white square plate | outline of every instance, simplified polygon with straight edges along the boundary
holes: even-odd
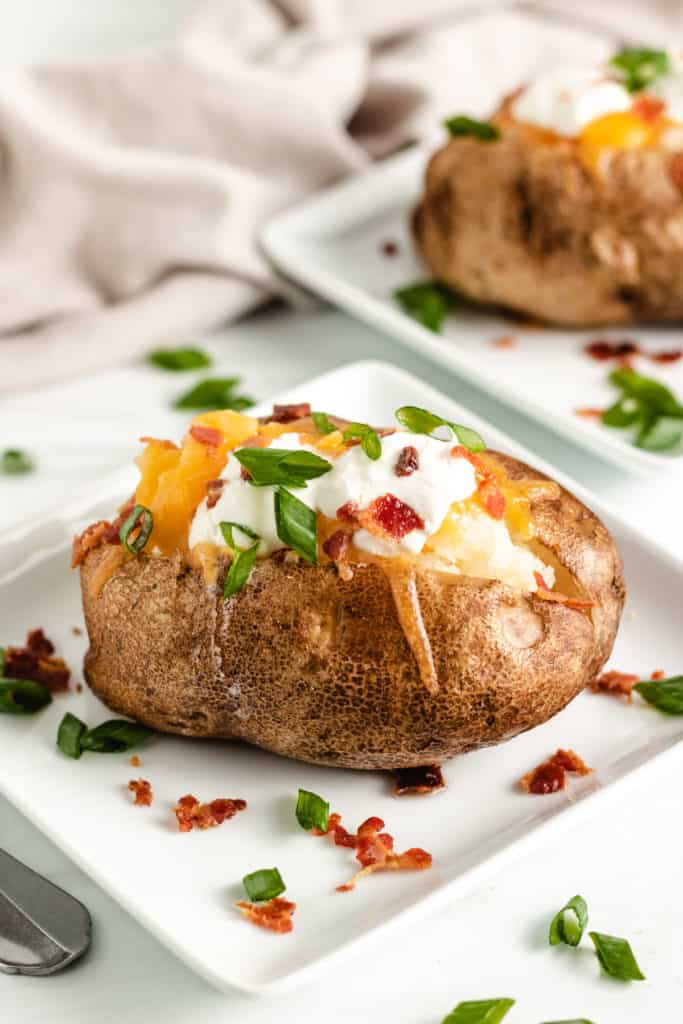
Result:
[[[650,453],[632,446],[629,432],[604,427],[597,420],[578,417],[576,408],[607,408],[617,395],[606,379],[614,362],[597,362],[582,351],[586,343],[597,338],[635,338],[648,352],[681,347],[683,332],[677,327],[622,327],[586,330],[524,327],[493,313],[459,309],[447,318],[442,334],[434,334],[403,312],[391,295],[397,287],[431,277],[415,253],[408,222],[421,192],[424,169],[430,149],[421,146],[382,163],[279,214],[265,227],[261,241],[276,269],[357,317],[385,331],[398,341],[442,364],[555,431],[584,446],[598,456],[635,471],[646,472],[671,464],[682,465],[683,454]],[[669,385],[677,395],[683,395],[683,361],[660,365],[637,357],[636,369]],[[508,349],[493,345],[494,340],[513,334],[516,344]],[[387,240],[398,244],[398,254],[388,258],[381,249]]]
[[[463,892],[477,876],[540,840],[540,827],[569,825],[618,789],[614,784],[675,744],[683,734],[683,720],[663,716],[636,700],[632,705],[590,694],[582,695],[552,721],[502,746],[462,756],[446,766],[447,790],[428,798],[394,798],[387,775],[312,767],[229,742],[195,741],[159,736],[140,750],[141,768],[132,769],[127,755],[84,755],[80,762],[67,759],[54,747],[58,723],[67,708],[92,726],[111,715],[89,692],[56,697],[49,709],[26,719],[0,716],[0,790],[164,943],[217,986],[269,993],[311,977],[319,968],[423,913],[449,893]],[[624,557],[630,595],[612,664],[645,675],[655,668],[681,669],[680,615],[681,566],[568,481],[493,428],[415,378],[381,363],[367,362],[346,366],[278,397],[282,401],[311,400],[317,407],[375,423],[392,423],[394,409],[403,404],[417,404],[479,429],[491,447],[503,449],[553,475],[589,503],[611,525]],[[6,535],[0,543],[0,617],[3,643],[21,642],[27,629],[42,625],[79,676],[86,640],[71,633],[82,621],[77,574],[68,570],[70,539],[82,522],[106,515],[129,493],[136,473],[128,469],[112,478],[96,495],[43,522]],[[355,862],[349,851],[304,833],[295,822],[294,807],[299,786],[322,794],[353,828],[372,813],[384,818],[400,849],[419,844],[434,854],[434,868],[424,873],[391,873],[363,879],[353,893],[339,894],[333,889],[352,875]],[[277,864],[297,905],[294,933],[278,937],[248,925],[234,909],[245,872]],[[558,794],[542,798],[525,795],[515,787],[518,777],[560,746],[575,748],[597,771]],[[179,834],[171,810],[174,801],[189,791],[206,800],[221,796],[246,798],[249,809],[213,831]],[[156,799],[151,809],[132,807],[127,781],[138,775],[151,780]]]

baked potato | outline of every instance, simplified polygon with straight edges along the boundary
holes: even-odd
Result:
[[[428,161],[422,197],[413,215],[413,235],[418,250],[434,277],[477,303],[495,304],[542,321],[575,326],[621,324],[633,321],[677,321],[683,317],[683,108],[670,80],[683,82],[682,66],[638,89],[639,79],[623,85],[614,66],[589,80],[574,69],[559,69],[505,100],[492,118],[489,135],[458,134],[448,140]]]
[[[526,465],[500,453],[479,450],[477,435],[450,424],[471,447],[403,429],[384,432],[333,417],[312,420],[303,405],[261,422],[230,412],[198,416],[180,448],[151,438],[139,462],[143,475],[135,497],[114,523],[96,523],[74,542],[74,562],[80,565],[84,613],[90,645],[83,666],[89,687],[111,708],[164,733],[240,739],[285,756],[314,763],[360,769],[394,769],[442,762],[456,754],[505,740],[550,718],[597,675],[611,651],[625,594],[620,557],[606,527],[576,498]],[[295,493],[310,502],[315,541],[287,532],[275,511],[279,542],[265,520],[280,488],[291,496],[294,484],[265,485],[259,473],[290,472],[288,451],[299,471],[302,450],[332,466]],[[236,565],[254,556],[245,581],[234,591]],[[412,505],[393,494],[368,501],[368,494],[384,490],[387,482]],[[330,516],[329,503],[356,492]],[[448,494],[433,496],[428,485],[440,482]]]

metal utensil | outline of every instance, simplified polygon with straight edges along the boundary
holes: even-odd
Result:
[[[0,970],[10,973],[38,976],[51,974],[61,969],[84,953],[90,944],[91,930],[90,914],[82,903],[0,849]]]

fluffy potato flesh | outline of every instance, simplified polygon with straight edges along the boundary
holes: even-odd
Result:
[[[397,615],[389,576],[381,564],[356,565],[351,579],[344,581],[332,565],[311,567],[280,552],[258,562],[246,587],[228,601],[177,553],[169,556],[131,558],[123,563],[100,589],[92,586],[109,546],[90,550],[81,568],[83,600],[90,645],[85,661],[85,676],[93,691],[113,709],[159,730],[191,736],[238,738],[283,755],[315,763],[363,769],[388,769],[440,762],[456,754],[507,739],[546,720],[568,703],[599,671],[611,651],[625,594],[619,556],[605,526],[567,491],[558,496],[532,499],[536,546],[554,565],[565,586],[595,602],[588,613],[515,590],[503,583],[424,569],[416,571],[416,588],[440,686],[434,694],[427,691]],[[488,453],[512,479],[542,479],[535,471],[503,455]]]
[[[470,137],[453,138],[434,154],[427,168],[423,195],[413,219],[416,246],[435,277],[480,303],[500,305],[548,322],[577,326],[622,323],[636,320],[669,321],[683,319],[683,155],[657,146],[630,148],[593,143],[587,160],[587,143],[531,131],[500,114],[501,140],[486,144]]]

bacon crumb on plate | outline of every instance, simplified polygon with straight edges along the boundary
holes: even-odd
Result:
[[[658,681],[664,679],[666,674],[664,670],[658,669],[651,672],[650,679],[653,681]]]
[[[635,674],[626,673],[614,670],[610,670],[601,674],[588,684],[588,688],[595,693],[602,693],[618,697],[625,696],[629,702],[632,700],[632,691],[634,686],[639,682],[641,677]]]
[[[67,691],[71,673],[63,659],[54,655],[54,645],[45,635],[42,629],[35,629],[29,632],[24,646],[8,646],[5,652],[5,657],[3,675],[8,678],[29,680],[41,683],[52,693]]]
[[[83,632],[82,628],[78,626],[72,626],[71,631],[72,635],[77,636],[81,636]]]
[[[128,788],[134,795],[134,805],[139,806],[151,806],[153,802],[153,794],[151,785],[149,781],[142,779],[130,780],[128,783]]]
[[[517,340],[514,335],[510,334],[504,335],[492,339],[491,344],[495,347],[501,349],[508,349],[516,346]]]
[[[142,764],[139,756],[134,754],[129,758],[129,764],[134,767],[138,767]]]
[[[246,919],[255,925],[280,934],[291,932],[293,928],[292,916],[296,908],[296,904],[280,897],[276,897],[263,903],[252,903],[242,900],[237,901],[236,905]]]
[[[572,750],[566,750],[559,748],[552,757],[537,766],[521,778],[519,782],[520,787],[526,792],[537,795],[543,795],[556,792],[565,788],[567,773],[576,774],[582,776],[592,773],[593,769],[587,766],[581,758]]]
[[[576,415],[582,418],[591,419],[600,419],[605,411],[604,409],[595,407],[580,407],[574,410],[575,414]]]
[[[179,831],[188,832],[197,827],[202,830],[220,825],[247,807],[246,801],[238,799],[217,798],[207,804],[201,804],[198,799],[191,794],[187,794],[179,799],[177,804],[173,809],[177,819]]]
[[[402,853],[395,853],[393,836],[383,831],[385,822],[379,817],[371,816],[360,825],[355,835],[347,831],[341,824],[341,815],[334,813],[329,816],[327,833],[313,828],[315,836],[331,834],[335,845],[356,849],[356,857],[362,868],[349,881],[337,887],[338,892],[347,892],[353,890],[358,880],[365,875],[384,870],[426,870],[432,865],[432,855],[420,848],[411,848]]]
[[[433,793],[446,787],[441,768],[437,765],[426,765],[422,766],[400,769],[394,772],[395,782],[394,794],[398,796],[411,795],[425,795]]]

